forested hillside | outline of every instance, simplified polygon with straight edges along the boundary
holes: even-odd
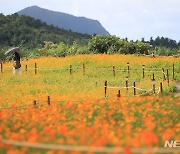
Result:
[[[87,35],[61,29],[58,28],[51,25],[52,26],[50,26],[43,22],[39,20],[35,20],[34,18],[24,16],[20,16],[16,14],[5,16],[2,14],[0,14],[0,48],[2,49],[3,47],[12,46],[17,46],[21,45],[27,48],[40,48],[44,45],[44,41],[50,41],[56,43],[63,42],[70,45],[75,41],[79,44],[83,45],[87,44],[88,39],[90,39],[90,35]]]
[[[142,42],[147,43],[149,43],[154,46],[158,46],[161,47],[159,46],[163,47],[172,48],[170,49],[174,48],[178,48],[176,47],[180,46],[180,41],[178,42],[175,40],[169,38],[163,37],[158,37],[160,36],[156,37],[154,40],[151,36],[150,41],[144,41],[144,39],[142,39]]]
[[[21,56],[24,57],[54,56],[59,57],[71,55],[84,54],[96,54],[100,53],[113,54],[145,54],[149,55],[153,52],[157,55],[164,55],[168,56],[173,55],[180,55],[180,42],[167,38],[162,37],[152,38],[148,41],[143,40],[145,39],[134,41],[130,40],[129,42],[127,38],[125,39],[110,35],[103,36],[99,35],[94,35],[92,36],[85,34],[78,33],[61,29],[45,23],[39,20],[29,17],[24,16],[20,16],[16,14],[5,16],[2,14],[0,14],[0,59],[10,59],[4,55],[5,51],[12,47],[21,46]]]
[[[37,6],[30,6],[32,7],[28,7],[16,13],[20,14],[18,15],[23,15],[32,17],[36,19],[40,19],[40,20],[45,22],[49,25],[53,25],[66,30],[71,30],[74,32],[78,32],[84,34],[94,35],[95,34],[100,35],[104,35],[102,36],[109,34],[107,31],[101,24],[98,20],[91,19],[84,17],[79,17],[69,14],[61,12],[58,12],[42,8],[41,8]]]

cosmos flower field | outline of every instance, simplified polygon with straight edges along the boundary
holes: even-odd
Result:
[[[4,141],[10,141],[33,144],[34,145],[41,143],[47,145],[83,146],[88,147],[122,148],[127,153],[132,151],[136,148],[163,148],[166,140],[180,140],[180,100],[178,96],[174,95],[176,80],[180,80],[179,70],[180,70],[180,58],[164,57],[151,58],[149,57],[139,57],[131,55],[79,55],[61,58],[49,57],[44,57],[36,59],[22,60],[23,75],[12,75],[12,63],[7,62],[3,64],[3,70],[0,75],[0,153],[82,153],[76,149],[67,151],[67,150],[52,148],[40,148],[30,147],[26,145],[15,145],[9,144]],[[153,88],[151,81],[153,72],[155,77],[156,93],[151,92],[145,93]],[[169,69],[169,83],[165,80],[162,72],[162,68],[166,70]],[[134,82],[136,82],[137,89],[135,97],[132,87]],[[104,84],[106,80],[108,84],[106,97],[105,98]],[[175,63],[175,80],[173,78],[172,67]],[[121,97],[117,97],[118,87],[121,87]],[[163,91],[161,94],[159,87],[161,81],[163,85]],[[142,76],[142,65],[145,65],[144,78]],[[127,61],[129,64],[130,72],[127,71]],[[127,77],[128,77],[128,91],[126,86]],[[37,67],[35,75],[35,62]]]

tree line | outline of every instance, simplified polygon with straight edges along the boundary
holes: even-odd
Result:
[[[62,29],[56,27],[52,25],[48,25],[44,22],[41,21],[37,19],[37,20],[31,17],[23,16],[19,16],[18,14],[14,14],[5,16],[2,14],[0,14],[0,48],[2,48],[8,46],[17,46],[21,45],[29,49],[39,48],[43,47],[44,43],[44,41],[51,41],[55,43],[63,42],[67,44],[71,44],[75,41],[82,45],[87,44],[87,40],[91,37],[89,35],[77,33],[70,30],[69,31]]]
[[[146,41],[142,38],[139,42],[139,40],[136,41],[120,38],[116,36],[108,35],[104,36],[96,35],[91,36],[86,34],[82,34],[58,28],[52,25],[48,25],[40,20],[25,16],[19,16],[18,14],[6,15],[0,14],[0,59],[4,59],[4,53],[8,48],[17,46],[21,46],[23,50],[21,50],[21,55],[25,57],[36,57],[41,55],[46,56],[50,55],[53,56],[63,56],[79,54],[99,53],[112,54],[116,53],[127,54],[150,54],[153,52],[158,55],[175,55],[180,54],[180,42],[167,38],[162,37],[158,37],[154,39],[151,37],[149,41]]]
[[[180,41],[178,42],[175,40],[169,38],[163,37],[158,37],[160,36],[156,37],[154,40],[152,36],[149,41],[145,41],[143,37],[141,40],[141,41],[145,43],[149,43],[155,47],[157,46],[158,47],[164,47],[173,49],[174,48],[178,48],[180,45]]]
[[[44,47],[38,50],[36,50],[32,51],[28,57],[51,56],[59,57],[63,57],[71,55],[84,54],[127,54],[146,55],[153,55],[151,54],[160,55],[165,55],[167,56],[172,55],[176,55],[180,54],[180,48],[170,49],[162,47],[154,47],[149,43],[144,43],[141,41],[137,41],[135,42],[131,41],[129,42],[125,39],[121,39],[115,36],[109,35],[103,36],[99,35],[95,35],[88,41],[87,45],[83,46],[78,44],[79,43],[75,42],[74,41],[72,45],[68,45],[62,42],[58,44],[56,44],[52,42],[45,42]]]

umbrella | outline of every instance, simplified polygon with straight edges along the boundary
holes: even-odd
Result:
[[[14,47],[16,48],[12,48],[5,52],[5,55],[8,56],[14,53],[19,51],[19,47]]]

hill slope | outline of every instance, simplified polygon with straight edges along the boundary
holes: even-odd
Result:
[[[37,6],[32,6],[27,8],[26,8],[16,13],[20,14],[18,15],[23,15],[30,16],[36,19],[39,19],[45,22],[49,25],[53,25],[67,30],[71,30],[75,32],[79,32],[85,34],[89,34],[91,35],[96,34],[105,35],[109,33],[105,30],[105,28],[98,22],[100,21],[90,19],[83,17],[78,17],[60,12],[57,12],[41,8]]]
[[[21,44],[23,41],[22,45],[28,48],[33,48],[42,47],[44,43],[44,41],[50,41],[56,43],[63,42],[68,44],[72,44],[75,41],[80,44],[86,44],[88,39],[92,36],[65,30],[57,28],[57,27],[47,25],[47,24],[39,20],[35,20],[35,19],[30,17],[20,16],[16,14],[5,16],[2,14],[0,14],[0,48],[2,48],[6,46],[17,46]]]

